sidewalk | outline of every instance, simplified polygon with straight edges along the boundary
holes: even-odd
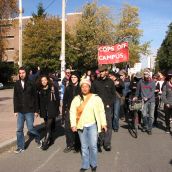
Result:
[[[14,116],[13,109],[13,89],[3,89],[5,90],[0,90],[0,152],[2,152],[7,149],[7,148],[13,144],[15,144],[16,140],[16,122],[17,118]],[[39,118],[35,118],[35,120],[34,124],[36,127],[41,125],[42,123],[43,125],[43,119],[38,117]],[[27,131],[25,126],[25,132]]]

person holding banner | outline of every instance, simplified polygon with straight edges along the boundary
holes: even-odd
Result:
[[[92,92],[96,94],[98,94],[98,96],[100,96],[104,104],[105,111],[107,123],[107,128],[108,128],[106,133],[104,134],[100,140],[104,140],[102,141],[104,142],[98,143],[98,151],[101,152],[101,146],[104,146],[105,151],[111,151],[111,146],[112,128],[112,113],[114,101],[115,95],[115,86],[113,82],[110,78],[107,77],[107,72],[106,74],[107,69],[106,65],[101,65],[103,66],[99,66],[100,77],[95,80],[92,85]]]
[[[81,172],[83,172],[90,168],[91,165],[92,172],[96,172],[97,164],[97,136],[102,130],[107,131],[107,126],[104,107],[103,103],[101,99],[98,95],[90,93],[91,84],[90,80],[86,79],[82,79],[80,83],[81,89],[81,94],[75,97],[72,101],[70,108],[70,116],[71,128],[73,132],[79,131],[78,132],[81,142],[82,164],[80,171]]]

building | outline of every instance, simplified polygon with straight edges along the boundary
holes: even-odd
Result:
[[[19,18],[13,18],[15,19],[8,20],[8,23],[0,26],[1,31],[6,30],[5,35],[3,35],[4,42],[6,42],[5,47],[5,54],[3,55],[3,59],[4,61],[17,63],[18,62],[19,54]],[[72,33],[74,32],[76,23],[81,19],[81,17],[82,13],[70,13],[66,14],[66,24],[68,32]],[[22,25],[23,31],[27,23],[31,21],[32,16],[22,17]]]

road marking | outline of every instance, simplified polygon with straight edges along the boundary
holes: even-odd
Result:
[[[115,157],[114,167],[117,167],[117,164],[120,156],[120,152],[116,152]]]
[[[55,155],[57,153],[61,150],[60,149],[59,147],[54,153],[53,151],[53,154],[49,156],[47,160],[37,168],[32,172],[37,172],[47,164]]]

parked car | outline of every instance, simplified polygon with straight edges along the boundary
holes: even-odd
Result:
[[[1,82],[0,84],[0,89],[3,89],[4,87],[4,86]]]

